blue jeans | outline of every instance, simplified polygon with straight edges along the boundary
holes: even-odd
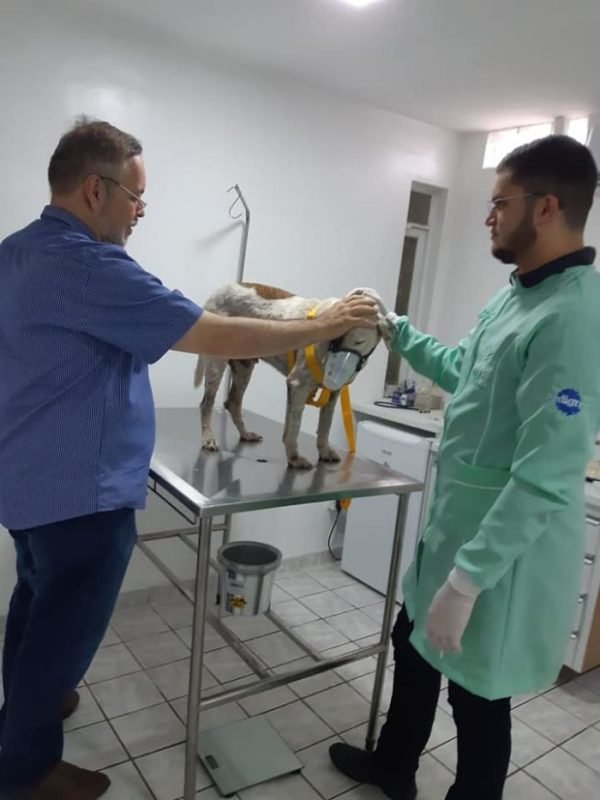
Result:
[[[17,551],[17,583],[11,600],[5,636],[3,659],[3,680],[5,703],[0,713],[0,794],[36,784],[62,759],[63,743],[61,708],[67,694],[77,686],[85,674],[106,632],[136,539],[135,514],[132,509],[119,509],[18,531],[10,531]]]

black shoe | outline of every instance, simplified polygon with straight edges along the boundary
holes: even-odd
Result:
[[[387,797],[393,800],[414,800],[417,796],[417,787],[413,776],[403,788],[395,786],[396,781],[388,779],[377,771],[374,754],[345,743],[338,742],[330,745],[329,752],[331,760],[338,770],[348,777],[357,782],[371,784],[379,787]]]
[[[375,772],[374,754],[342,742],[336,742],[330,746],[329,753],[331,760],[338,770],[351,779],[359,783],[368,783],[379,785]]]

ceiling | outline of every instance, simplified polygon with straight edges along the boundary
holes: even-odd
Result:
[[[80,10],[87,5],[95,15],[102,11],[136,26],[141,35],[153,28],[205,55],[213,55],[296,78],[358,100],[454,130],[487,130],[546,120],[558,115],[577,116],[600,112],[600,0],[380,0],[360,10],[335,0],[128,0],[76,0]]]

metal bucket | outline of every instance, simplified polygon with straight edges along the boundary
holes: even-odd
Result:
[[[221,595],[222,609],[232,614],[243,616],[253,616],[264,613],[269,610],[275,573],[282,560],[282,554],[280,550],[270,545],[252,541],[238,541],[228,543],[219,549],[217,558],[221,568]]]

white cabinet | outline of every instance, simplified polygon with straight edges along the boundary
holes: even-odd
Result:
[[[341,566],[347,572],[382,594],[386,591],[398,501],[395,495],[355,499],[348,513]],[[357,442],[358,455],[386,465],[425,484],[428,476],[432,439],[390,426],[365,420],[358,425]],[[422,526],[424,509],[423,492],[415,492],[409,496],[407,515],[401,556],[400,575],[403,576],[414,557],[418,536]],[[401,585],[396,598],[401,602]]]
[[[600,665],[600,508],[588,505],[585,536],[585,552],[577,610],[572,629],[571,636],[564,660],[565,665],[579,673]]]

